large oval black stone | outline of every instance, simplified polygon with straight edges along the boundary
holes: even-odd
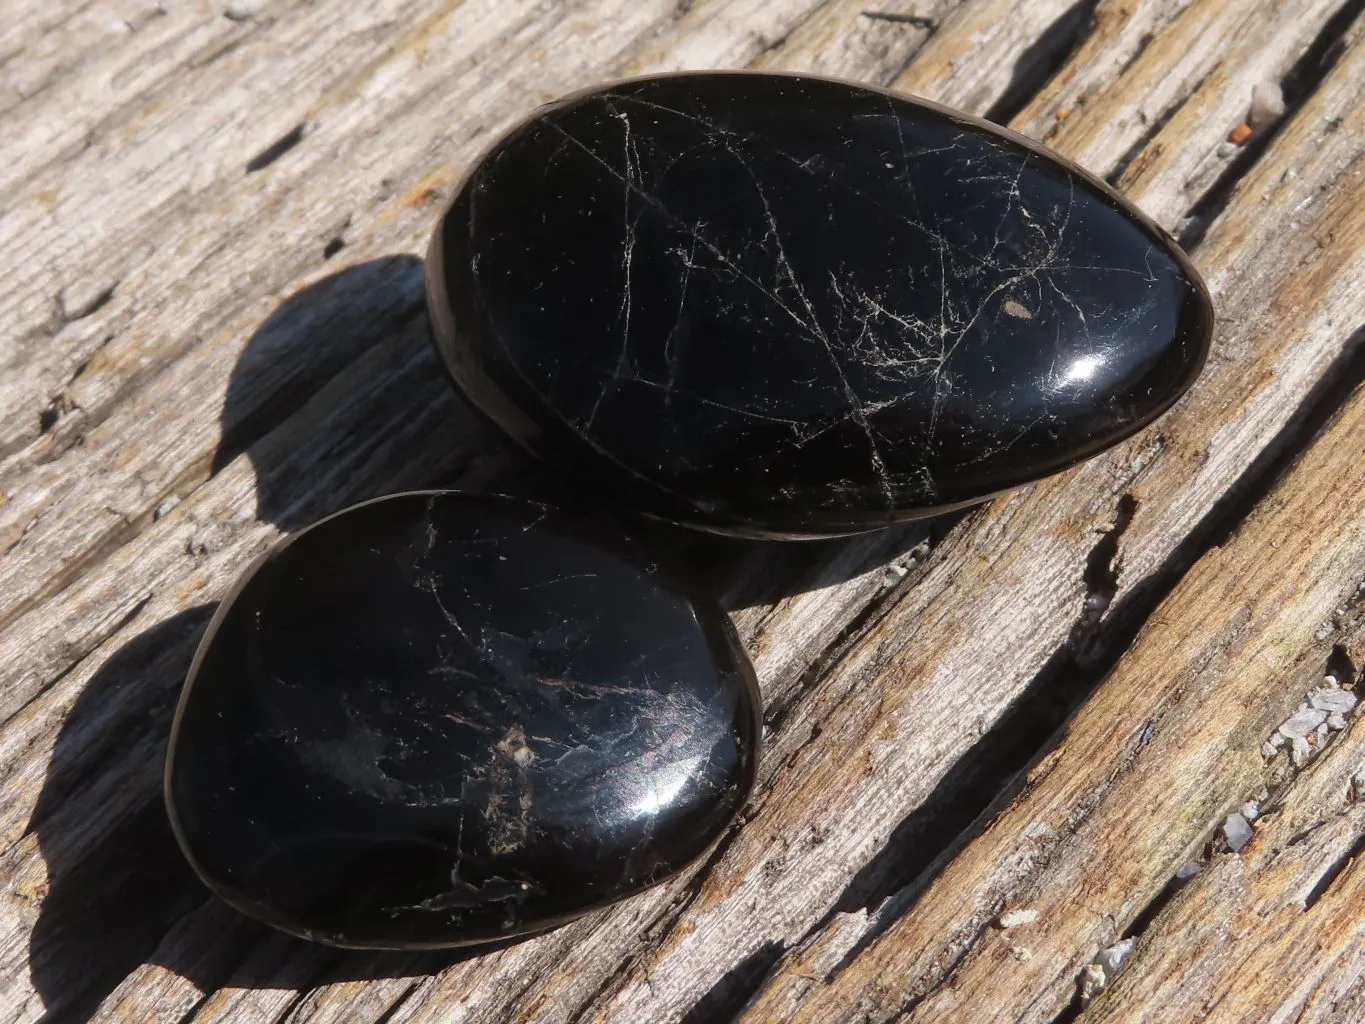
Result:
[[[621,898],[674,874],[706,849],[743,805],[754,777],[761,717],[753,673],[725,613],[654,567],[628,538],[532,502],[444,493],[393,496],[345,511],[286,541],[256,566],[220,608],[196,657],[180,706],[167,763],[167,799],[174,828],[189,859],[210,887],[246,913],[303,937],[355,947],[404,948],[456,945],[538,930]]]
[[[429,299],[441,351],[456,382],[478,408],[547,461],[586,473],[621,499],[671,520],[744,534],[795,535],[852,532],[962,506],[1069,467],[1134,433],[1171,405],[1191,384],[1205,360],[1213,322],[1210,300],[1198,276],[1170,238],[1101,182],[1021,136],[936,106],[862,86],[802,76],[701,72],[628,81],[548,105],[499,141],[470,174],[434,235],[428,267]]]

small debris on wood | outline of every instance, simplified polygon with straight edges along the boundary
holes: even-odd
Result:
[[[1351,778],[1351,783],[1352,797],[1355,801],[1359,801],[1365,797],[1365,765],[1355,771]]]
[[[1138,938],[1132,937],[1119,941],[1097,954],[1093,962],[1083,969],[1079,977],[1079,992],[1082,1005],[1086,1005],[1110,985],[1136,950]]]
[[[1227,141],[1233,145],[1239,147],[1244,145],[1250,140],[1254,133],[1250,125],[1243,123],[1235,127],[1228,135]]]
[[[1278,731],[1283,735],[1291,740],[1305,738],[1326,720],[1327,712],[1316,708],[1308,707],[1303,707],[1280,725]]]
[[[175,508],[180,502],[180,498],[176,496],[171,496],[162,501],[155,510],[153,516],[154,520],[158,520],[162,518]]]
[[[1321,686],[1309,692],[1297,711],[1278,728],[1262,745],[1261,752],[1267,760],[1272,760],[1288,741],[1290,745],[1290,758],[1294,768],[1301,768],[1330,741],[1331,732],[1344,730],[1349,724],[1347,716],[1356,710],[1359,700],[1355,693],[1342,687],[1336,674],[1329,672],[1323,678]]]
[[[1002,913],[998,919],[999,926],[1003,929],[1009,929],[1023,926],[1034,923],[1039,918],[1039,912],[1032,909],[1014,909]]]
[[[1108,982],[1105,972],[1098,964],[1093,963],[1086,966],[1082,971],[1079,978],[1080,998],[1083,1006],[1090,1002],[1104,990]]]
[[[1096,958],[1095,962],[1104,970],[1109,980],[1112,980],[1128,961],[1136,950],[1138,941],[1136,937],[1130,937],[1120,941],[1102,951]]]
[[[1222,828],[1224,838],[1229,850],[1234,853],[1239,853],[1250,841],[1254,834],[1253,829],[1246,817],[1239,813],[1233,813],[1226,818]]]
[[[1260,803],[1256,800],[1249,800],[1241,807],[1240,812],[1243,817],[1249,822],[1257,819],[1260,815]]]
[[[1312,708],[1330,712],[1337,712],[1344,713],[1352,711],[1356,707],[1357,698],[1351,691],[1327,688],[1314,691],[1309,695],[1308,702]]]
[[[1247,114],[1247,125],[1254,131],[1267,127],[1285,113],[1286,106],[1280,86],[1273,82],[1260,82],[1253,88],[1251,104]]]
[[[1312,756],[1312,750],[1305,739],[1296,737],[1292,740],[1291,755],[1291,760],[1295,768],[1300,768],[1306,765]]]
[[[1203,865],[1197,862],[1187,862],[1178,869],[1175,876],[1178,881],[1184,882],[1198,875],[1203,869]]]

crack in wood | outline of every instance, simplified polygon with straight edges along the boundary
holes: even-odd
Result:
[[[307,122],[300,122],[278,139],[263,149],[248,161],[245,167],[247,175],[258,172],[269,166],[295,147],[303,140],[307,126]]]

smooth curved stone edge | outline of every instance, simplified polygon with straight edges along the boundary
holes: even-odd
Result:
[[[630,519],[551,508],[514,498],[424,491],[378,499],[337,514],[286,540],[260,559],[224,599],[199,647],[178,709],[166,763],[166,803],[175,834],[197,874],[222,898],[249,915],[303,938],[349,947],[399,949],[479,944],[540,931],[635,894],[685,869],[727,829],[752,789],[761,739],[760,700],[752,669],[729,619],[716,604],[673,577],[631,538]]]
[[[764,72],[702,72],[654,76],[588,89],[538,109],[499,139],[470,170],[433,235],[427,265],[429,307],[439,351],[457,386],[476,408],[535,455],[615,501],[679,524],[743,535],[795,538],[857,532],[961,508],[1067,469],[1119,443],[1160,416],[1193,384],[1207,356],[1214,318],[1207,289],[1175,241],[1107,184],[1024,136],[935,104],[846,81]]]

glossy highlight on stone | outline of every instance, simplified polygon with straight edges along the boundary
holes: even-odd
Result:
[[[565,921],[666,879],[703,852],[741,808],[752,786],[760,736],[759,699],[751,667],[724,611],[660,570],[629,536],[630,529],[517,499],[428,491],[380,499],[337,514],[282,543],[255,566],[219,608],[197,655],[181,700],[167,761],[166,795],[173,826],[187,856],[208,886],[242,911],[304,938],[352,947],[417,948],[459,945],[526,933]]]
[[[974,118],[869,87],[804,76],[724,72],[679,74],[617,83],[545,106],[497,142],[470,173],[436,231],[428,256],[428,295],[439,348],[456,383],[476,407],[551,465],[593,482],[610,496],[672,521],[728,532],[793,537],[861,531],[973,503],[1072,466],[1133,434],[1161,414],[1193,383],[1206,357],[1213,321],[1207,289],[1172,240],[1109,187],[1027,139]]]

